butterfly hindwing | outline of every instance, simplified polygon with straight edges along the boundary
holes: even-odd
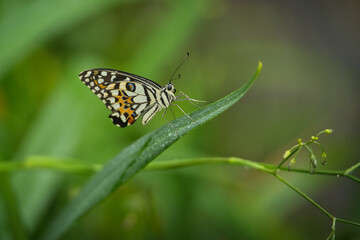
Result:
[[[125,127],[132,124],[136,121],[139,116],[134,113],[133,112],[130,116],[127,112],[123,112],[123,114],[122,115],[120,111],[116,111],[112,113],[109,116],[115,125],[116,125],[120,127]]]
[[[144,115],[143,124],[147,123],[159,109],[154,107],[156,101],[154,92],[160,89],[160,86],[154,82],[145,78],[132,74],[110,69],[94,69],[81,72],[79,76],[82,82],[86,85],[103,101],[107,108],[113,112],[109,116],[112,120],[114,124],[120,127],[125,127],[134,123],[140,116]]]

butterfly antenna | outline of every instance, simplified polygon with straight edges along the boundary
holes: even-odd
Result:
[[[171,81],[173,80],[177,80],[172,78],[174,77],[174,76],[178,70],[185,62],[189,57],[189,52],[187,52],[187,54],[185,58],[183,60],[175,70],[170,79],[169,83],[173,82]],[[179,74],[177,79],[181,78],[180,77],[180,76]]]
[[[170,78],[170,82],[174,80],[177,80],[181,78],[181,75],[179,73],[177,76],[171,79]]]

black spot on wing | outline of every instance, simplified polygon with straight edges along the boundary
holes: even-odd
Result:
[[[113,124],[114,124],[120,127],[125,127],[129,124],[128,123],[126,120],[124,123],[120,117],[120,115],[121,117],[120,112],[116,111],[109,115],[109,118],[112,120]]]
[[[135,90],[136,88],[134,83],[129,82],[127,83],[126,84],[126,89],[131,92],[135,92]]]

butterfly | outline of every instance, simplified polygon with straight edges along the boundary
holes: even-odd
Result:
[[[99,68],[82,71],[79,75],[80,80],[94,92],[112,112],[109,117],[117,127],[125,127],[134,124],[137,119],[142,115],[142,124],[145,125],[153,118],[155,114],[163,109],[165,109],[163,116],[171,105],[179,107],[184,114],[189,117],[179,105],[172,103],[175,101],[188,100],[191,104],[197,105],[192,102],[202,102],[199,100],[191,99],[182,92],[177,96],[175,96],[176,90],[171,80],[163,87],[155,82],[143,77],[133,74],[113,69]],[[173,74],[174,75],[177,70],[186,59],[186,57]]]

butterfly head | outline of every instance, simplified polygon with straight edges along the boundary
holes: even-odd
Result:
[[[172,101],[176,99],[175,92],[176,94],[176,90],[173,84],[174,83],[169,82],[171,83],[166,84],[163,89],[163,91],[165,91],[168,95],[171,100]]]

